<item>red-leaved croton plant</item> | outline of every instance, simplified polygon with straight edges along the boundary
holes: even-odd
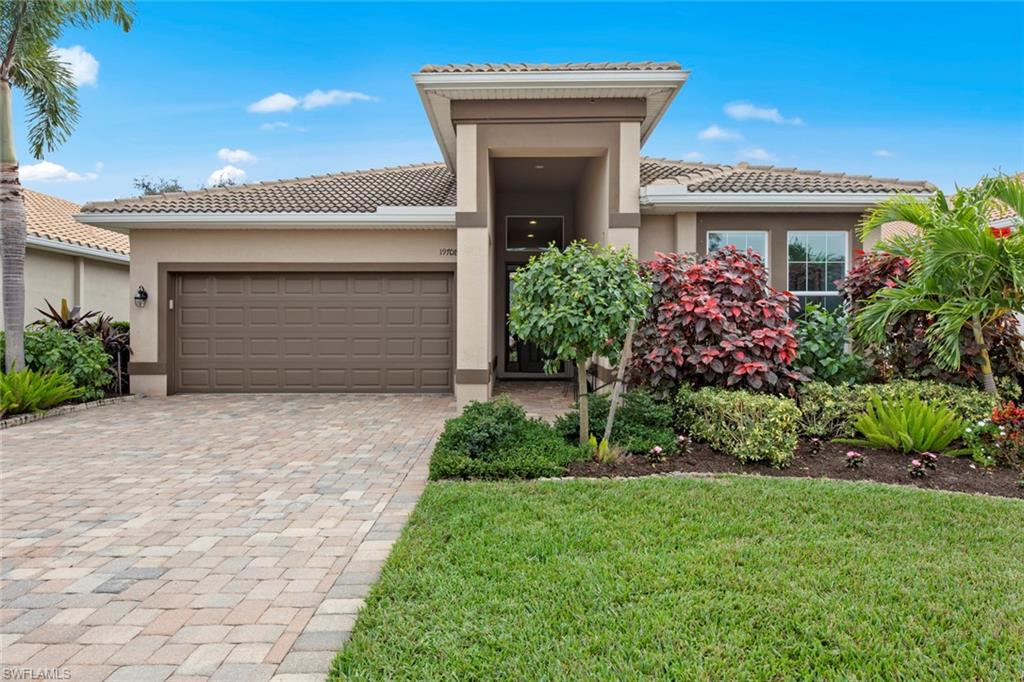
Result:
[[[634,336],[634,354],[630,369],[630,380],[661,394],[671,394],[680,383],[733,387],[780,393],[788,391],[792,383],[806,378],[791,366],[797,355],[797,343],[790,315],[798,301],[792,293],[771,288],[762,258],[751,250],[743,252],[729,246],[705,256],[695,258],[687,255],[659,253],[644,265],[653,285],[653,296],[647,319],[640,324]]]

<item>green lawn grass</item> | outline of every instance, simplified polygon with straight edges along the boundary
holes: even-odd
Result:
[[[436,483],[429,486],[360,615],[353,636],[334,662],[331,679],[634,679],[642,677],[683,680],[811,679],[1021,680],[1024,669],[1024,503],[1006,499],[817,480],[724,477],[564,482]]]

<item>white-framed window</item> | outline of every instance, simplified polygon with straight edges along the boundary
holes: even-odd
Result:
[[[842,303],[835,283],[847,274],[850,257],[850,234],[845,231],[790,231],[787,235],[787,288],[799,298],[801,306],[807,303],[816,303],[832,311]]]
[[[716,230],[712,231],[708,230],[706,247],[708,253],[726,246],[735,246],[739,251],[744,252],[749,248],[761,256],[767,268],[769,258],[768,241],[768,231]]]

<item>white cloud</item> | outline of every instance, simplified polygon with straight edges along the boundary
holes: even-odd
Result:
[[[803,125],[803,120],[798,117],[788,119],[782,116],[778,109],[773,107],[760,107],[748,102],[733,102],[725,105],[724,110],[727,115],[735,120],[743,121],[750,120],[755,120],[766,121],[779,124]]]
[[[291,111],[301,104],[303,109],[309,110],[334,105],[346,105],[359,101],[371,102],[379,99],[361,92],[334,89],[325,91],[316,89],[299,98],[280,92],[271,95],[249,105],[248,111],[258,113],[270,113]],[[286,127],[286,125],[279,125],[276,127]],[[273,129],[273,126],[265,129]]]
[[[230,164],[241,163],[251,163],[257,161],[257,157],[244,149],[232,149],[224,147],[217,151],[218,158]]]
[[[272,95],[268,96],[249,105],[248,111],[258,113],[270,113],[284,111],[291,111],[299,104],[299,100],[287,94],[278,92]]]
[[[219,185],[228,182],[238,183],[245,179],[246,174],[245,170],[229,164],[212,172],[207,181],[207,185]]]
[[[378,101],[378,98],[360,92],[339,90],[335,89],[327,91],[317,89],[305,95],[302,99],[302,107],[307,110],[332,105],[347,105],[357,101]]]
[[[278,129],[282,129],[290,127],[290,124],[286,122],[277,121],[273,122],[260,124],[260,129],[270,131]]]
[[[740,152],[740,156],[745,159],[760,161],[773,161],[776,157],[761,147],[744,148]]]
[[[690,151],[683,156],[684,160],[693,161],[699,161],[703,159],[703,155],[699,152],[695,151]]]
[[[893,156],[893,154],[889,149],[880,148],[882,149],[877,149],[873,151],[874,156],[882,158],[889,158]]]
[[[95,172],[80,173],[71,171],[59,164],[43,160],[38,163],[21,166],[19,170],[21,180],[25,182],[45,182],[82,181],[95,180],[99,175]],[[101,170],[103,164],[97,164],[97,171]]]
[[[87,85],[96,86],[100,64],[94,56],[79,45],[75,45],[68,48],[57,47],[53,49],[59,61],[65,63],[71,74],[76,86]]]
[[[96,162],[95,167],[95,171],[98,173],[103,171],[104,167],[105,167],[103,162]]]
[[[704,140],[740,140],[744,137],[737,131],[723,128],[715,124],[713,124],[698,133],[698,138]]]

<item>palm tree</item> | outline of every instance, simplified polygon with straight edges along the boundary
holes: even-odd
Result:
[[[960,335],[965,326],[970,329],[979,348],[983,384],[986,392],[997,393],[985,332],[987,326],[1009,314],[1024,312],[1024,232],[1019,228],[1007,236],[998,236],[989,227],[989,213],[995,207],[1008,207],[1024,216],[1024,185],[1019,177],[1000,175],[982,179],[975,187],[960,189],[951,199],[939,191],[926,202],[912,195],[898,195],[877,205],[861,222],[862,238],[888,222],[905,221],[917,227],[917,231],[883,239],[876,248],[911,260],[910,277],[899,287],[880,289],[856,316],[854,333],[872,343],[883,343],[890,324],[909,312],[923,312],[935,320],[925,333],[930,353],[937,364],[951,371],[959,370],[961,356]]]
[[[12,88],[19,88],[24,94],[29,120],[28,142],[32,156],[40,159],[45,151],[53,151],[69,137],[78,119],[77,90],[70,71],[53,50],[53,45],[67,27],[88,27],[101,21],[111,21],[126,31],[130,30],[134,16],[134,4],[117,0],[4,0],[0,14],[0,156],[0,230],[2,234],[2,287],[7,372],[24,365],[23,329],[24,325],[24,273],[26,222],[13,134]]]

